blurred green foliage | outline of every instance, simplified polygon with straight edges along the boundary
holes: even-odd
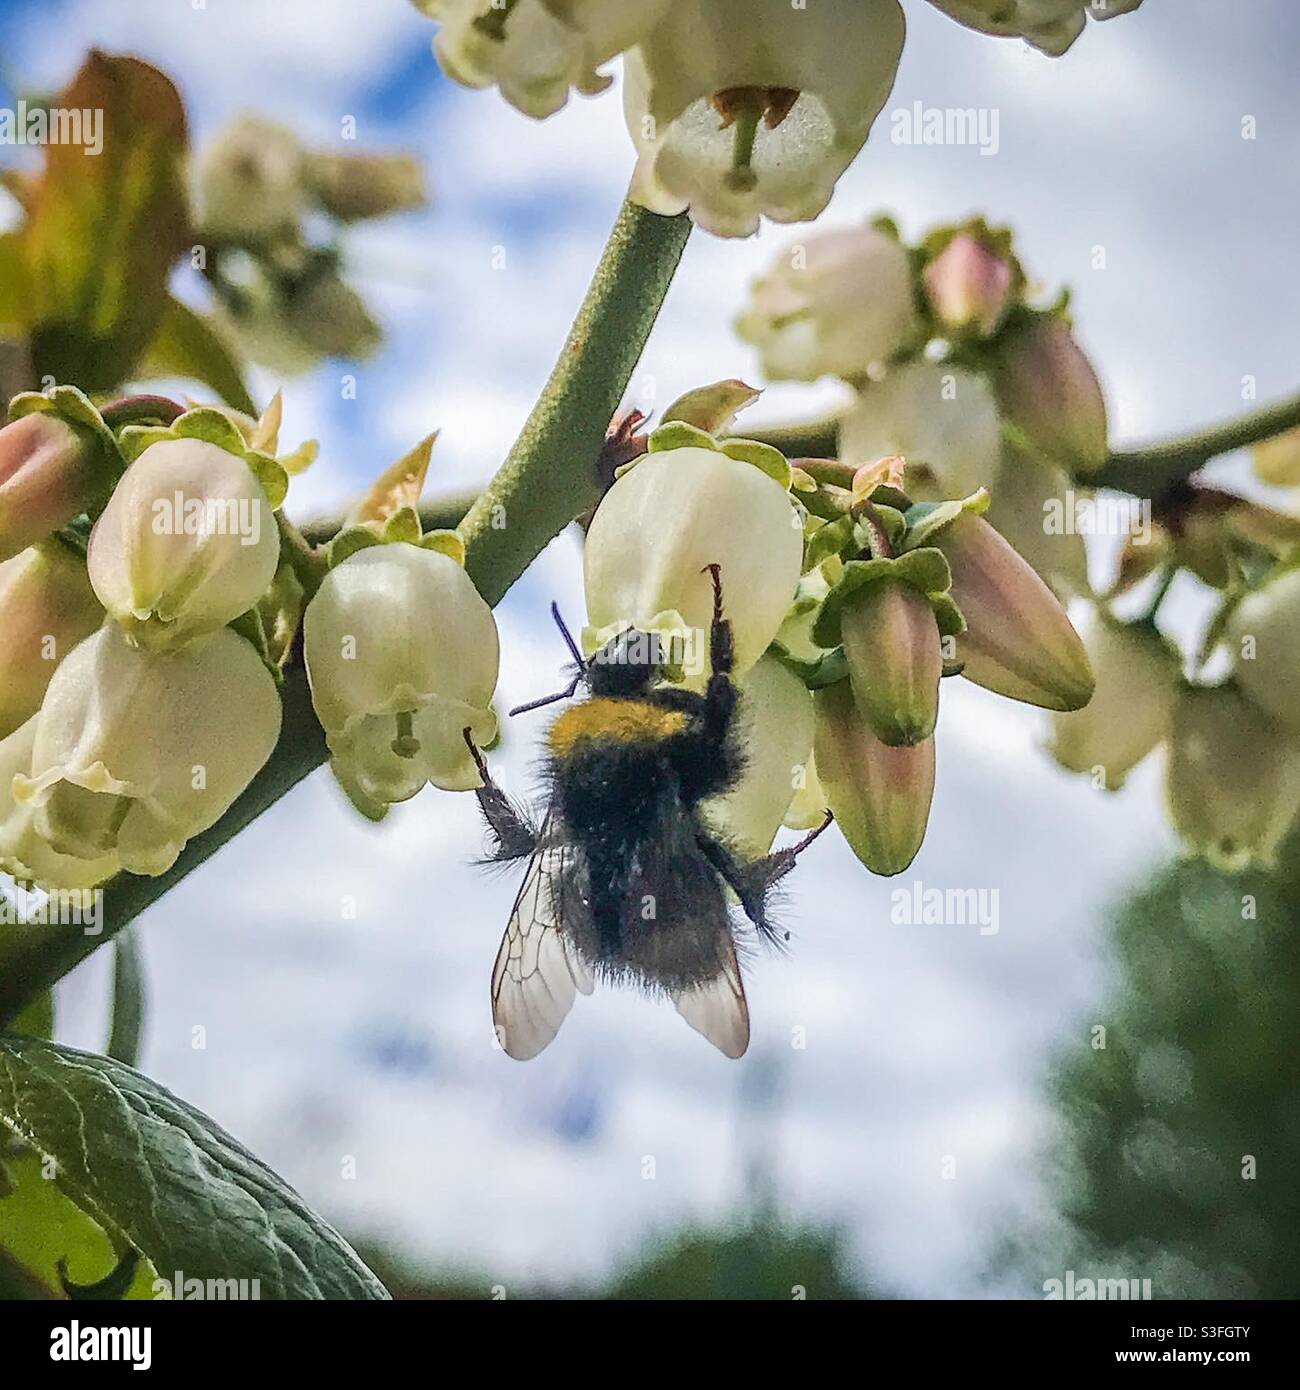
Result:
[[[790,1226],[765,1216],[715,1227],[694,1227],[651,1241],[605,1281],[588,1285],[558,1286],[502,1284],[490,1278],[461,1271],[428,1269],[407,1263],[389,1249],[357,1246],[365,1262],[377,1273],[395,1299],[420,1300],[494,1298],[518,1299],[659,1300],[856,1300],[877,1297],[854,1275],[844,1236],[838,1230]]]
[[[1067,1224],[1053,1269],[1041,1248],[1029,1263],[1036,1285],[1070,1267],[1078,1274],[1151,1278],[1154,1298],[1293,1298],[1300,1295],[1300,979],[1300,875],[1294,853],[1287,873],[1227,878],[1196,861],[1168,868],[1131,900],[1115,922],[1113,944],[1119,974],[1110,997],[1079,1030],[1080,1041],[1059,1067],[1053,1083],[1062,1123],[1057,1199]],[[1093,1023],[1105,1027],[1105,1047],[1093,1046]]]

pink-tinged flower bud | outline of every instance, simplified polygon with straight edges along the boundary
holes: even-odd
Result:
[[[53,540],[28,549],[0,565],[0,625],[5,635],[0,647],[0,739],[5,738],[39,709],[44,693],[59,663],[76,644],[95,631],[103,620],[104,613],[90,585],[83,560],[60,541]]]
[[[1182,665],[1178,650],[1149,623],[1125,624],[1099,613],[1085,638],[1096,676],[1096,692],[1086,709],[1054,716],[1051,751],[1058,762],[1070,771],[1092,775],[1105,790],[1119,790],[1128,775],[1168,734],[1180,685]]]
[[[994,389],[1003,416],[1023,433],[1029,444],[1069,471],[1095,472],[1108,458],[1108,434],[1106,408],[1099,381],[1089,361],[1076,342],[1068,325],[1055,316],[1041,315],[1014,330],[999,344],[993,370]]]
[[[0,428],[0,561],[6,560],[70,522],[104,489],[101,468],[102,448],[92,435],[51,412],[35,411]]]
[[[1237,872],[1253,864],[1269,867],[1300,808],[1300,743],[1233,684],[1213,688],[1197,687],[1182,691],[1175,709],[1167,774],[1167,801],[1171,820],[1189,850],[1226,872]]]
[[[952,595],[966,620],[968,630],[955,638],[955,655],[965,677],[1004,696],[1054,711],[1080,710],[1091,698],[1095,683],[1087,652],[1061,604],[1031,566],[981,517],[966,512],[928,541],[946,555],[952,572]]]
[[[887,580],[865,585],[845,601],[840,612],[841,634],[853,694],[858,710],[880,740],[893,747],[918,745],[933,734],[938,712],[938,694],[943,662],[940,636],[929,599],[906,583]]]
[[[891,747],[878,740],[859,712],[849,682],[843,681],[815,692],[815,761],[820,785],[841,832],[860,861],[873,872],[890,877],[905,870],[913,861],[924,838],[934,786],[935,754],[933,737],[910,747]]]
[[[999,325],[1010,301],[1014,282],[1014,270],[1008,263],[968,233],[961,233],[954,237],[943,251],[928,265],[922,277],[925,292],[940,322],[952,333],[972,332],[981,337],[991,336]]]

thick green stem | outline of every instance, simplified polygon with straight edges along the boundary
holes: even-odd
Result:
[[[597,461],[606,431],[640,357],[681,256],[691,225],[686,217],[662,218],[628,203],[621,212],[586,297],[548,383],[507,460],[461,524],[467,547],[467,568],[487,600],[495,605],[553,537],[598,499]],[[285,677],[283,733],[270,760],[219,824],[190,841],[171,870],[156,878],[121,875],[104,892],[102,931],[88,936],[79,924],[0,928],[0,1026],[148,908],[326,760],[328,750],[313,711],[304,672],[294,668]],[[296,852],[295,835],[309,840],[310,827],[285,827],[282,853],[291,863]],[[310,541],[328,540],[329,523],[302,528]],[[464,503],[452,501],[447,511],[462,516]],[[439,523],[453,524],[445,513]]]
[[[547,543],[599,498],[599,480],[596,463],[611,419],[617,409],[656,318],[687,240],[691,223],[685,216],[665,219],[626,202],[617,221],[586,298],[571,329],[550,380],[501,469],[459,527],[467,547],[466,568],[486,600],[494,605]]]

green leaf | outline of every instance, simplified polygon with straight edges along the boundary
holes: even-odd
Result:
[[[132,1273],[129,1285],[115,1296],[133,1301],[153,1298],[152,1282],[159,1276],[151,1263],[142,1260],[124,1268],[123,1256],[103,1228],[69,1199],[52,1176],[54,1165],[42,1154],[20,1145],[15,1152],[6,1152],[7,1134],[0,1141],[0,1163],[5,1177],[0,1182],[0,1274],[6,1264],[18,1274],[19,1296],[42,1299],[62,1298],[66,1285],[93,1286],[117,1273]]]
[[[139,1073],[111,1060],[31,1038],[0,1034],[0,1120],[21,1140],[56,1160],[58,1187],[105,1231],[120,1255],[133,1248],[165,1275],[180,1270],[187,1279],[258,1279],[263,1299],[386,1299],[385,1289],[337,1233],[310,1210],[286,1183],[208,1118]]]
[[[178,377],[200,382],[213,389],[221,400],[234,409],[255,417],[259,414],[245,385],[239,360],[209,319],[169,295],[154,336],[146,348],[138,370],[140,377]]]
[[[27,273],[33,361],[37,376],[75,382],[87,391],[109,391],[131,376],[146,345],[152,340],[166,308],[168,272],[190,240],[181,165],[187,148],[186,120],[180,98],[169,78],[140,60],[93,51],[56,106],[63,109],[102,112],[102,151],[96,155],[74,143],[52,144],[23,235]]]

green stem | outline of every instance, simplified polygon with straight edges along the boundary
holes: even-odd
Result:
[[[1133,451],[1113,452],[1101,471],[1079,479],[1093,486],[1102,486],[1140,496],[1154,497],[1198,470],[1213,458],[1259,443],[1300,425],[1300,393],[1217,425],[1157,442]]]
[[[596,464],[608,428],[655,321],[687,240],[691,224],[685,215],[666,219],[627,202],[621,211],[591,285],[543,393],[504,464],[459,527],[467,547],[466,568],[488,603],[496,604],[546,544],[599,498],[599,480]]]
[[[507,460],[461,524],[467,547],[467,568],[486,599],[495,605],[548,542],[598,499],[597,461],[606,431],[642,352],[684,248],[690,225],[686,217],[664,218],[625,203],[553,373]],[[102,931],[89,937],[79,925],[0,928],[0,1025],[123,929],[325,761],[328,753],[301,667],[285,673],[283,732],[270,760],[218,824],[189,842],[172,868],[155,879],[122,874],[104,890]],[[302,528],[308,542],[328,539],[331,523]]]
[[[1100,470],[1078,475],[1077,482],[1092,487],[1103,487],[1141,497],[1156,498],[1215,458],[1264,441],[1300,425],[1300,393],[1218,424],[1131,450],[1113,452]],[[746,436],[772,445],[791,457],[835,458],[838,452],[838,417],[833,415],[813,421],[745,431]],[[805,468],[821,481],[834,481],[804,464]]]

